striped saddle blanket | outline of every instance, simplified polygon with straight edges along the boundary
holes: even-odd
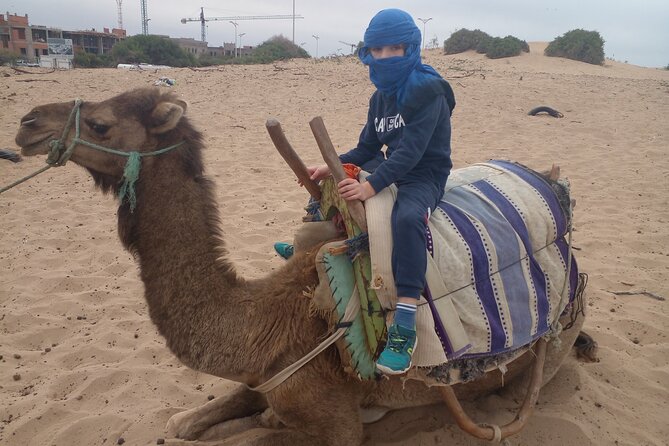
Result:
[[[430,254],[426,292],[420,301],[417,315],[418,345],[413,357],[415,366],[435,366],[453,359],[494,355],[516,350],[549,333],[553,324],[573,299],[578,280],[577,267],[566,240],[571,222],[567,182],[551,183],[530,169],[512,162],[495,160],[453,170],[448,180],[444,197],[429,221],[428,250]],[[392,240],[388,223],[396,189],[388,188],[365,202],[368,221],[373,285],[382,306],[392,315],[396,300],[391,264]]]

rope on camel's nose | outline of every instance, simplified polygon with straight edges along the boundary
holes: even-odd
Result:
[[[184,145],[183,141],[165,148],[150,152],[131,151],[127,152],[102,146],[80,139],[80,108],[83,102],[81,99],[76,99],[60,138],[49,142],[50,149],[46,161],[48,165],[37,171],[7,186],[0,189],[0,194],[25,181],[51,168],[65,165],[72,155],[76,145],[80,144],[96,150],[128,158],[124,168],[121,187],[119,189],[119,199],[122,204],[127,197],[131,212],[135,210],[137,201],[135,188],[135,184],[139,177],[142,157],[162,154]],[[67,149],[64,143],[69,133],[74,120],[75,135]]]
[[[76,133],[75,140],[78,139],[80,130],[79,123],[79,115],[80,107],[83,101],[78,98],[75,101],[60,139],[49,141],[50,150],[46,162],[48,165],[14,182],[7,186],[0,188],[0,194],[5,192],[22,183],[44,172],[52,167],[64,165],[71,155],[74,146],[74,142],[67,152],[66,150],[61,157],[61,153],[64,149],[64,141],[69,132],[73,119],[76,119]]]

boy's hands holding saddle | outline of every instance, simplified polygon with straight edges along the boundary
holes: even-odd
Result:
[[[347,200],[353,200],[355,199],[364,201],[376,194],[376,192],[369,182],[361,183],[357,180],[352,178],[346,178],[338,183],[338,189],[341,196]]]
[[[361,183],[356,180],[357,179],[347,178],[338,183],[338,189],[341,196],[347,200],[353,200],[355,199],[363,201],[375,195],[377,193],[369,183]],[[317,182],[325,178],[332,173],[327,165],[320,165],[318,166],[311,166],[307,167],[307,172],[309,173],[310,179]],[[298,178],[298,184],[302,185]]]

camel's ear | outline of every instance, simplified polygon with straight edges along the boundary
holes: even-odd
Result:
[[[175,101],[178,103],[172,102],[160,102],[155,108],[152,113],[152,120],[155,126],[149,130],[154,134],[159,134],[164,133],[175,128],[186,110],[186,104],[182,101]]]

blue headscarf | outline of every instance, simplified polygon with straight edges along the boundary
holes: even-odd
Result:
[[[440,94],[446,95],[451,112],[455,105],[455,99],[450,85],[430,66],[421,63],[420,47],[421,43],[421,34],[412,17],[407,13],[398,9],[385,9],[376,14],[372,19],[364,35],[364,46],[360,49],[358,54],[360,59],[364,64],[369,66],[370,80],[381,92],[387,95],[396,95],[400,112],[408,112],[412,109],[417,109],[428,99]],[[374,59],[369,48],[405,44],[405,55],[401,56],[382,59]]]

